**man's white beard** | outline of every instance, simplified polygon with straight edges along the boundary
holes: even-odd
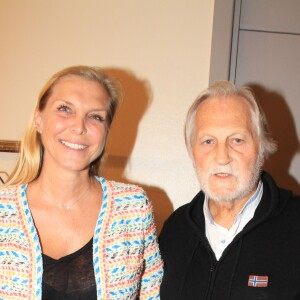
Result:
[[[217,202],[226,201],[231,202],[245,198],[248,195],[254,190],[259,179],[263,161],[259,155],[254,165],[247,169],[247,172],[244,174],[239,174],[239,170],[233,169],[231,165],[221,166],[217,166],[206,172],[198,169],[194,165],[200,185],[201,189],[209,199]],[[234,191],[230,192],[226,192],[222,191],[222,185],[220,182],[219,190],[218,192],[214,192],[210,189],[209,184],[209,180],[211,176],[218,173],[224,173],[230,174],[234,176],[236,180],[236,187]]]

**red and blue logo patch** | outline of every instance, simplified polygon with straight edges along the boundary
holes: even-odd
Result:
[[[268,276],[251,275],[249,275],[248,284],[248,286],[253,287],[267,287],[268,285]]]

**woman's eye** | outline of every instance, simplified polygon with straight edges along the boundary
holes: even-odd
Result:
[[[69,112],[70,110],[70,108],[66,105],[63,104],[59,106],[58,109],[60,111],[65,112]]]
[[[95,120],[100,122],[104,122],[105,121],[105,117],[102,116],[97,114],[93,114],[95,115],[91,115],[90,117]]]

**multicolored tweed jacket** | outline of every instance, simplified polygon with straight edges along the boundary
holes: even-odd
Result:
[[[98,299],[159,299],[159,289],[162,276],[162,262],[158,247],[153,216],[152,206],[144,192],[140,187],[109,181],[102,178],[97,178],[103,188],[103,199],[95,230],[93,241],[93,257]],[[28,205],[26,194],[27,185],[13,186],[0,189],[0,299],[41,299],[43,267],[41,248],[38,237]]]

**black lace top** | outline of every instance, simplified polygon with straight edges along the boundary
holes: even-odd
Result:
[[[43,292],[42,297],[43,300],[70,300],[68,299],[77,300],[97,300],[96,287],[93,264],[93,240],[91,239],[84,247],[73,253],[57,260],[49,257],[43,254],[43,268],[44,266],[42,289]]]

